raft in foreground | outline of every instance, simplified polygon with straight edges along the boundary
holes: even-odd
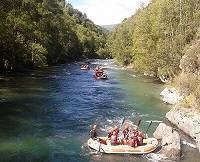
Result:
[[[127,145],[118,145],[112,146],[114,145],[107,144],[104,142],[98,142],[101,141],[105,141],[106,139],[106,137],[100,137],[96,140],[90,138],[87,143],[89,147],[95,150],[103,153],[112,154],[145,154],[153,152],[158,146],[158,140],[154,138],[148,138],[143,140],[143,145],[141,146],[136,147],[132,147]]]

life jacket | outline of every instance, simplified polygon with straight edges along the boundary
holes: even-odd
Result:
[[[132,131],[134,132],[129,132],[131,133],[129,137],[129,140],[128,145],[132,147],[137,147],[139,145],[138,136],[138,132]]]
[[[137,136],[136,136],[134,137],[133,138],[133,147],[135,147],[139,146],[139,142]]]
[[[131,137],[128,141],[128,145],[132,147],[134,147],[134,141]]]
[[[108,136],[107,134],[108,138],[112,138],[111,137],[113,133],[113,131],[108,132]]]
[[[98,77],[101,77],[103,74],[103,72],[99,71],[94,74]]]
[[[114,130],[118,136],[119,132],[119,129],[118,128]]]
[[[139,132],[137,137],[138,139],[139,145],[142,145],[143,143],[144,136],[142,132]]]
[[[112,145],[116,145],[117,143],[117,135],[112,135],[111,138],[111,143]]]
[[[128,144],[129,146],[133,147],[137,147],[138,145],[138,141],[137,137],[133,137],[129,139]]]
[[[124,129],[122,133],[123,133],[124,139],[128,139],[129,137],[129,129],[127,128],[128,129]]]

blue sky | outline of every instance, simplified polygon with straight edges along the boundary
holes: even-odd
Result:
[[[95,24],[100,25],[104,25],[117,24],[121,22],[125,18],[129,17],[134,14],[135,10],[139,8],[143,2],[146,6],[149,2],[149,0],[66,0],[67,2],[72,4],[74,8],[75,8],[86,14],[88,18],[92,20]]]
[[[65,0],[70,3],[74,6],[83,5],[87,3],[87,0]]]

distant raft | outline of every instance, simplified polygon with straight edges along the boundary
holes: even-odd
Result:
[[[90,69],[89,65],[82,65],[81,68],[81,70],[90,70]]]
[[[98,79],[107,80],[108,78],[107,74],[105,73],[104,73],[100,76],[99,76],[95,74],[95,78]]]
[[[90,138],[87,143],[89,147],[97,151],[108,154],[147,154],[153,152],[158,146],[158,140],[154,138],[148,138],[143,140],[143,145],[135,147],[133,147],[126,145],[111,145],[107,139],[107,137],[97,137],[99,138],[95,139]]]

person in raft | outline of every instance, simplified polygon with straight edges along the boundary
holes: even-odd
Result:
[[[111,145],[118,145],[119,144],[118,139],[118,135],[116,131],[113,131],[113,132],[110,139]]]
[[[108,132],[107,138],[108,136],[109,140],[113,134],[114,131],[118,136],[119,132],[119,128],[117,126],[113,126],[115,127],[109,129]]]
[[[97,138],[97,135],[96,126],[98,126],[94,124],[92,127],[92,129],[90,131],[90,138],[95,139]]]
[[[127,125],[125,125],[123,132],[122,130],[123,136],[123,138],[127,140],[128,140],[129,134],[129,126]]]
[[[125,125],[125,127],[123,131],[122,132],[123,136],[122,143],[123,145],[127,145],[128,144],[129,134],[130,133],[129,126],[127,125]]]
[[[115,132],[118,138],[119,131],[119,128],[115,125],[113,128],[113,132]]]
[[[134,147],[141,146],[143,143],[144,135],[141,131],[140,132],[138,128],[131,130],[129,138],[128,145]]]
[[[138,138],[139,145],[142,145],[143,143],[144,135],[141,131],[137,130],[138,132],[137,138]]]
[[[138,134],[135,129],[132,129],[130,132],[130,133],[128,141],[128,145],[132,147],[137,147],[139,145],[138,138],[137,139]]]
[[[113,128],[110,128],[108,131],[107,138],[110,139],[113,133]]]
[[[128,125],[125,125],[125,127],[123,131],[122,130],[123,135],[123,139],[119,142],[118,138],[119,130],[117,126],[115,126],[112,128],[108,130],[108,140],[110,141],[111,145],[116,145],[120,144],[124,145],[128,145],[132,147],[136,147],[141,145],[143,144],[144,134],[140,131],[139,131],[138,127],[130,129]]]
[[[106,141],[112,145],[116,145],[121,143],[118,141],[118,138],[119,130],[117,126],[114,126],[114,127],[108,130],[108,136],[107,134],[108,141]]]
[[[90,68],[88,64],[86,64],[85,67],[86,68],[89,70]]]

